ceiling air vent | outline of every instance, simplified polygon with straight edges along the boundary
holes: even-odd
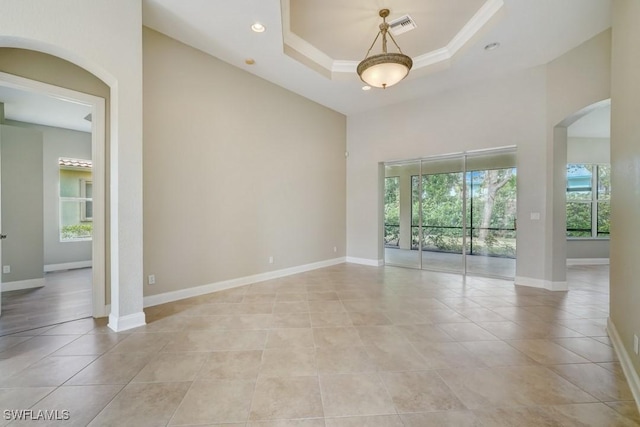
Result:
[[[391,34],[395,36],[407,32],[416,28],[417,26],[413,20],[409,15],[405,15],[390,22],[389,21],[390,30]]]

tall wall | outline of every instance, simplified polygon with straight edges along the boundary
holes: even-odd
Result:
[[[8,236],[2,244],[2,264],[10,266],[11,272],[2,274],[2,283],[13,282],[30,281],[43,278],[43,174],[42,169],[43,141],[42,134],[38,131],[0,124],[0,152],[2,232]]]
[[[640,335],[640,264],[637,257],[640,252],[640,227],[638,221],[640,217],[640,122],[637,115],[640,110],[640,81],[637,76],[640,65],[640,52],[637,43],[640,38],[640,3],[636,0],[613,0],[613,19],[611,91],[611,137],[612,193],[610,292],[610,318],[617,330],[636,372],[640,372],[640,357],[633,352],[633,334]]]
[[[156,285],[145,286],[145,295],[152,295],[345,256],[345,148],[346,120],[344,116],[147,28],[144,32],[144,272],[156,275]],[[271,255],[275,259],[272,265],[267,261]]]

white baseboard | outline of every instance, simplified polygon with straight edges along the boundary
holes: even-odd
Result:
[[[1,284],[2,288],[2,292],[30,289],[36,288],[44,286],[44,278],[39,278],[35,279],[31,279],[18,281],[8,282],[4,282]]]
[[[379,260],[353,257],[346,257],[346,262],[349,263],[378,267],[384,265],[384,259],[377,259]]]
[[[346,259],[343,257],[313,263],[249,276],[217,282],[160,294],[146,296],[143,303],[144,307],[149,307],[202,295],[217,291],[234,288],[264,281],[278,278],[344,263]]]
[[[609,258],[567,258],[567,266],[588,265],[609,265],[610,263]]]
[[[624,346],[620,336],[611,318],[608,318],[607,325],[607,330],[610,338],[619,360],[626,378],[635,400],[639,411],[640,411],[640,378],[631,361],[629,354]]]
[[[114,331],[119,332],[135,328],[146,324],[145,313],[143,312],[136,313],[119,317],[112,314],[109,315],[109,320],[108,327]]]
[[[515,285],[525,286],[544,289],[552,291],[568,291],[568,285],[566,281],[558,282],[549,281],[541,279],[530,278],[528,277],[516,276],[514,281]]]
[[[44,265],[44,272],[49,272],[66,270],[84,268],[92,267],[92,260],[88,260],[86,261],[82,261],[65,263],[53,264]]]

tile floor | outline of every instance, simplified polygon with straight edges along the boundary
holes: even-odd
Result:
[[[607,267],[575,267],[568,274],[572,291],[555,293],[520,287],[495,279],[469,278],[464,282],[460,276],[389,267],[376,268],[346,264],[150,308],[147,326],[125,333],[111,333],[102,321],[87,319],[0,338],[0,405],[1,409],[68,410],[71,419],[50,425],[137,426],[189,425],[334,427],[359,426],[640,426],[637,408],[606,334],[605,326],[608,308]]]

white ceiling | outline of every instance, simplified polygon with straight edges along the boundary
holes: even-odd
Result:
[[[0,85],[0,102],[4,103],[5,113],[5,118],[12,120],[43,125],[63,128],[87,132],[91,132],[91,122],[84,119],[91,111],[91,107],[86,105],[58,99],[53,97],[25,91]]]
[[[424,96],[502,74],[546,63],[608,28],[610,24],[610,0],[503,0],[469,0],[351,0],[347,2],[340,0],[231,0],[223,1],[201,0],[143,0],[143,24],[258,76],[344,114],[351,114]],[[342,73],[339,77],[323,74],[284,53],[284,36],[296,31],[316,48],[341,60],[359,61],[363,58],[377,32],[378,10],[387,7],[391,9],[390,19],[409,13],[416,22],[419,28],[397,37],[397,42],[406,54],[415,57],[433,49],[461,31],[459,27],[468,21],[473,12],[490,4],[499,6],[498,13],[478,28],[454,56],[439,63],[437,69],[414,69],[407,79],[390,89],[361,91],[362,83],[354,72]],[[86,106],[0,86],[0,102],[5,102],[5,115],[9,119],[90,132],[91,124],[83,118],[90,112]],[[255,22],[262,22],[268,29],[263,33],[253,33],[249,27]],[[485,45],[496,41],[502,43],[499,49],[488,52],[483,49]],[[252,66],[244,64],[246,58],[252,58],[257,62]],[[287,10],[294,10],[295,14],[283,16]],[[290,25],[283,29],[283,22]]]
[[[354,72],[340,79],[327,77],[284,53],[282,4],[295,3],[296,10],[306,6],[312,8],[326,3],[297,0],[236,0],[230,1],[192,0],[143,0],[143,24],[149,27],[221,59],[229,63],[344,114],[355,113],[408,100],[524,68],[545,64],[610,27],[610,0],[506,0],[496,16],[473,37],[460,52],[436,71],[411,73],[406,80],[389,89],[361,91],[362,83]],[[390,7],[392,17],[397,16],[394,7],[401,4],[401,11],[423,21],[416,24],[429,27],[425,3],[432,4],[431,10],[443,10],[443,3],[467,4],[462,10],[478,4],[465,0],[357,0],[346,2],[332,0],[333,13],[318,13],[317,20],[329,20],[334,15],[340,15],[339,22],[354,22],[353,27],[340,29],[344,39],[334,39],[332,22],[321,22],[309,31],[317,44],[321,44],[324,50],[332,51],[331,44],[340,43],[343,47],[335,46],[335,52],[362,52],[360,59],[364,56],[377,30],[362,34],[360,22],[375,22],[379,8]],[[267,29],[264,33],[253,33],[249,27],[256,21],[263,23]],[[496,41],[502,43],[499,49],[488,52],[483,49],[485,45]],[[444,20],[457,27],[462,20],[454,18]],[[438,34],[456,33],[450,28],[440,28]],[[403,48],[403,39],[412,33],[405,33],[396,39]],[[243,61],[252,57],[256,62],[251,67]],[[430,40],[425,40],[425,50],[431,49]],[[438,22],[438,16],[432,16],[431,21]],[[307,14],[306,23],[311,25]]]

